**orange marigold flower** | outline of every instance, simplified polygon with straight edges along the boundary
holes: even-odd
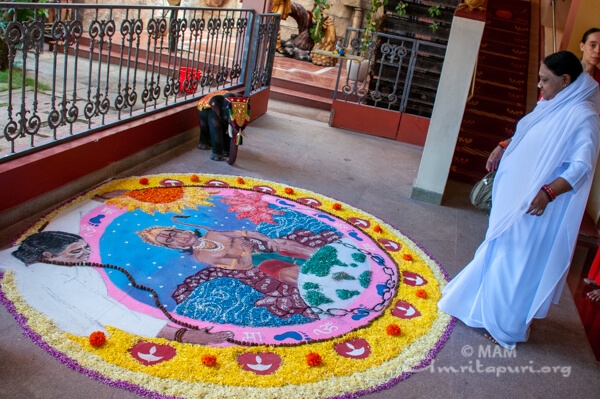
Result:
[[[292,188],[288,187],[285,188],[285,193],[288,194],[293,194],[294,192],[294,190]]]
[[[408,261],[412,261],[413,259],[412,255],[410,254],[403,254],[403,259]]]
[[[401,329],[398,325],[394,324],[389,324],[391,325],[386,326],[386,333],[389,335],[393,336],[397,336],[401,334]]]
[[[145,185],[149,184],[149,182],[148,178],[142,177],[144,178],[140,178],[139,181],[140,184]]]
[[[427,298],[427,293],[424,289],[420,289],[416,291],[416,296],[423,299]]]
[[[195,182],[199,182],[199,180],[200,180],[198,175],[194,174],[193,173],[190,177],[190,181]]]
[[[333,205],[333,209],[336,210],[340,210],[342,209],[342,205],[339,203],[334,203]]]
[[[216,365],[216,360],[217,360],[216,356],[207,354],[203,354],[201,358],[203,365],[210,367],[212,367]]]
[[[378,225],[375,225],[373,230],[378,233],[381,233],[382,232],[382,228]]]
[[[236,181],[237,181],[238,184],[244,184],[245,182],[243,178],[241,177],[237,177]]]
[[[156,187],[154,188],[150,188],[128,192],[127,195],[128,196],[142,202],[160,204],[164,203],[168,203],[176,201],[183,197],[184,192],[182,187]]]
[[[308,366],[313,367],[318,366],[322,363],[322,359],[320,355],[319,354],[314,352],[310,352],[310,353],[306,355],[306,361],[308,365]]]
[[[101,331],[96,331],[92,333],[91,332],[89,339],[90,344],[94,347],[99,347],[103,345],[106,341],[106,337],[104,333]]]

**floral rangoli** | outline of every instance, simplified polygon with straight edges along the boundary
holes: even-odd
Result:
[[[443,269],[413,241],[385,222],[348,205],[310,191],[248,177],[195,174],[166,174],[111,180],[52,212],[21,235],[10,249],[0,253],[1,301],[15,316],[29,337],[65,364],[107,384],[133,391],[143,396],[190,398],[348,398],[390,387],[428,365],[446,341],[453,326],[451,318],[436,307],[447,278]]]

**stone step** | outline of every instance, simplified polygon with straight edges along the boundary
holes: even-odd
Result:
[[[275,85],[271,85],[269,98],[275,100],[303,106],[318,109],[330,111],[332,107],[333,97],[326,97],[315,94],[307,93],[309,92],[285,88],[285,87]]]

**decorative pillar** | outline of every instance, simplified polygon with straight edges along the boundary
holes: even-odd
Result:
[[[425,144],[417,177],[413,186],[411,198],[425,202],[440,205],[443,197],[458,136],[472,80],[485,23],[485,11],[473,10],[465,7],[456,11],[452,24],[438,88]]]
[[[243,9],[244,8],[248,8],[253,9],[258,13],[271,13],[272,6],[273,0],[241,0]]]
[[[353,28],[360,29],[362,24],[363,12],[361,6],[360,0],[345,0],[343,5],[347,7],[352,8],[351,27]],[[357,32],[350,32],[348,39],[348,44],[358,35]]]

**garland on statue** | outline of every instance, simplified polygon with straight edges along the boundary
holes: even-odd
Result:
[[[229,129],[229,134],[232,139],[233,137],[232,127],[237,128],[239,132],[236,136],[236,144],[241,145],[242,143],[243,131],[248,124],[250,120],[250,109],[249,98],[245,97],[232,97],[226,99],[229,103],[229,111],[231,123]]]

